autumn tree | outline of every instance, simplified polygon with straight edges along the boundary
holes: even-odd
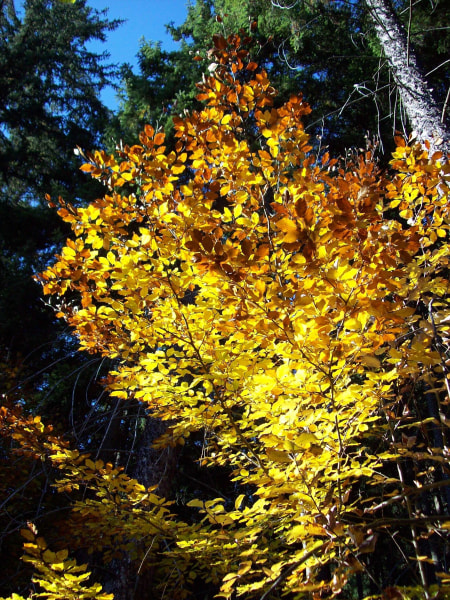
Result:
[[[313,154],[302,120],[311,110],[298,94],[279,106],[266,72],[251,60],[239,36],[216,37],[212,72],[198,85],[202,109],[174,119],[176,146],[166,150],[164,133],[146,125],[138,145],[120,147],[114,155],[99,151],[87,155],[83,170],[106,185],[106,195],[82,209],[60,199],[59,216],[72,227],[72,237],[40,279],[58,312],[77,333],[81,349],[116,360],[104,383],[114,398],[137,403],[168,426],[154,443],[154,450],[185,445],[190,438],[197,438],[197,462],[203,469],[226,468],[235,489],[230,493],[199,494],[181,506],[124,473],[120,467],[89,455],[12,401],[0,411],[1,434],[11,441],[10,457],[24,455],[58,471],[54,489],[72,499],[71,511],[60,524],[60,538],[50,545],[32,526],[24,530],[26,559],[35,569],[34,579],[45,598],[67,598],[57,589],[61,578],[80,587],[83,570],[71,557],[77,552],[89,558],[91,571],[102,559],[102,570],[125,559],[137,573],[130,594],[143,598],[190,598],[200,589],[222,598],[446,598],[450,590],[447,562],[449,517],[448,486],[449,387],[448,370],[448,296],[449,164],[444,155],[399,139],[389,172],[379,170],[370,150],[349,162]],[[425,385],[438,411],[430,416],[423,391]],[[94,582],[81,598],[101,589]]]

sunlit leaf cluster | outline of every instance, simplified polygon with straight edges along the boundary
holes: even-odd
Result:
[[[89,585],[88,580],[91,574],[87,570],[87,564],[78,565],[76,561],[68,557],[68,550],[54,552],[50,550],[44,538],[37,535],[37,531],[34,525],[29,523],[27,529],[23,529],[21,533],[25,540],[23,561],[32,565],[35,570],[35,575],[32,581],[39,586],[39,593],[32,594],[31,598],[44,598],[48,600],[55,600],[64,598],[66,600],[85,600],[89,599],[104,600],[113,600],[113,595],[104,593],[100,584]],[[25,600],[22,596],[14,594],[8,600]]]

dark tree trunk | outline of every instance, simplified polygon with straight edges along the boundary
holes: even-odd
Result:
[[[412,131],[416,133],[418,141],[423,142],[429,139],[432,150],[447,149],[450,137],[448,129],[443,122],[439,108],[420,68],[414,50],[409,46],[406,33],[395,12],[390,0],[364,0],[374,23],[376,34],[388,62],[395,81],[398,87],[401,100],[409,121]]]
[[[147,415],[145,419],[145,426],[138,440],[138,448],[134,467],[129,474],[146,487],[157,485],[155,492],[162,497],[166,497],[170,495],[174,475],[176,468],[178,452],[176,448],[167,448],[163,451],[159,451],[152,448],[152,443],[167,430],[167,423]],[[109,574],[103,581],[105,591],[114,594],[114,600],[153,600],[152,590],[152,570],[143,569],[139,574],[136,570],[137,564],[131,561],[127,553],[122,559],[115,559],[108,567]]]

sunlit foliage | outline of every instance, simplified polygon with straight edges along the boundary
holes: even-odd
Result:
[[[22,452],[28,449],[62,471],[56,488],[68,494],[84,488],[88,493],[75,501],[69,527],[72,546],[103,553],[107,562],[126,551],[138,570],[151,566],[154,589],[163,597],[188,598],[199,581],[214,584],[220,597],[271,598],[309,598],[351,597],[357,584],[359,596],[391,598],[444,597],[450,593],[450,576],[444,572],[448,516],[448,294],[449,164],[444,157],[398,139],[390,173],[379,172],[370,150],[350,163],[313,155],[301,120],[310,110],[299,95],[280,107],[266,74],[249,61],[238,37],[217,38],[211,74],[198,85],[204,109],[175,119],[177,144],[167,153],[163,134],[147,125],[138,145],[118,149],[116,156],[93,152],[82,169],[106,184],[108,193],[84,209],[60,202],[59,214],[74,230],[55,263],[40,275],[46,293],[55,295],[58,311],[76,331],[83,349],[117,359],[106,383],[113,397],[138,399],[154,415],[168,422],[167,432],[154,443],[159,448],[184,444],[194,432],[204,432],[201,466],[228,466],[241,493],[232,500],[189,501],[199,515],[193,524],[181,522],[168,502],[109,464],[93,460],[54,437],[48,442],[27,432],[41,426],[39,419],[13,426],[10,408],[1,415]],[[401,565],[393,580],[374,569],[373,552],[388,547]]]

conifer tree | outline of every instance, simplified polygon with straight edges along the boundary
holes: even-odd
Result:
[[[76,145],[89,149],[101,143],[101,136],[110,114],[98,97],[102,87],[113,80],[115,69],[103,57],[88,50],[88,41],[103,38],[119,24],[109,21],[104,14],[94,11],[82,0],[67,5],[57,0],[28,0],[20,6],[11,0],[0,3],[0,361],[0,395],[3,404],[5,394],[17,401],[26,403],[27,410],[53,416],[67,432],[86,417],[86,399],[100,393],[87,374],[88,361],[75,351],[76,346],[70,333],[58,324],[52,311],[44,302],[33,275],[47,265],[67,234],[67,230],[49,209],[45,200],[45,193],[62,194],[76,202],[85,202],[97,197],[102,187],[89,181],[79,172],[80,158],[73,153]],[[15,494],[12,503],[3,504],[11,488],[2,486],[0,544],[6,555],[15,556],[21,546],[10,545],[10,533],[17,525],[17,519],[35,518],[50,508],[51,500],[45,506],[33,503],[48,486],[48,473],[40,469],[28,470],[29,462],[21,465],[8,463],[5,470],[15,474],[16,482],[21,491]],[[2,580],[7,581],[11,573],[8,562],[2,563]],[[0,455],[3,461],[5,448],[1,444]]]

